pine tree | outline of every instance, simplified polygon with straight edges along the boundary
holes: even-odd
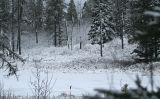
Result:
[[[96,0],[88,0],[84,3],[82,17],[83,19],[87,19],[88,21],[88,18],[90,22],[91,21],[92,13],[92,9],[94,9],[95,3]]]
[[[17,10],[18,8],[17,15],[17,20],[18,26],[17,27],[18,31],[17,40],[17,51],[18,49],[20,56],[22,52],[21,51],[21,25],[22,21],[23,9],[23,5],[24,1],[22,0],[18,0],[17,3]]]
[[[88,3],[87,0],[84,4],[82,16],[83,19],[88,19],[92,17],[92,10],[90,9],[92,9],[91,5],[90,7]]]
[[[54,36],[54,44],[56,48],[58,44],[58,41],[61,46],[62,38],[62,32],[63,34],[62,27],[63,26],[62,23],[63,25],[64,11],[65,5],[63,0],[49,0],[47,3],[47,12],[46,25],[47,25],[46,29],[49,30],[49,31],[55,33],[53,34]]]
[[[12,60],[11,62],[11,57],[14,56],[16,58],[22,60],[20,61],[24,61],[21,57],[12,51],[10,47],[10,42],[8,37],[6,33],[8,32],[6,31],[10,28],[8,28],[9,14],[10,14],[9,11],[9,1],[7,0],[0,0],[0,62],[2,62],[2,66],[0,67],[7,69],[9,72],[8,76],[9,75],[11,75],[16,74],[17,68],[17,66],[14,66]],[[8,55],[7,51],[8,52],[13,56]]]
[[[37,22],[36,21],[37,25],[37,29],[41,29],[42,27],[43,19],[42,21],[43,15],[43,1],[41,0],[37,0],[36,5],[36,14],[35,14]]]
[[[68,21],[72,21],[77,22],[78,18],[76,8],[74,1],[75,0],[70,0],[69,6],[67,12],[67,17]]]
[[[0,34],[2,32],[6,32],[8,29],[9,15],[9,0],[0,0]]]
[[[38,32],[40,31],[37,31],[42,29],[42,24],[43,24],[42,20],[43,16],[43,4],[42,0],[36,0],[38,1],[34,1],[34,19],[35,23],[34,21],[35,27],[36,39],[36,43],[38,43]]]
[[[35,10],[36,6],[35,8],[36,4],[35,6],[35,0],[29,0],[28,5],[28,16],[27,16],[30,24],[32,25],[32,28],[36,28],[34,27],[35,21]]]
[[[114,13],[114,20],[116,24],[116,28],[117,36],[118,34],[121,39],[122,49],[124,49],[124,37],[126,31],[127,33],[127,27],[129,20],[128,19],[129,15],[127,14],[130,13],[126,11],[130,8],[127,8],[127,6],[129,2],[129,0],[114,0],[115,5],[114,10],[115,8]]]
[[[103,1],[103,0],[98,1],[98,0],[96,2],[95,8],[94,6],[93,17],[92,15],[93,19],[93,22],[91,27],[91,31],[90,29],[88,36],[89,34],[89,40],[91,40],[91,43],[94,44],[99,44],[101,47],[101,57],[102,55],[102,45],[107,42],[111,41],[114,37],[115,33],[115,29],[114,27],[115,25],[113,20],[113,16],[112,9],[113,11],[112,4],[113,6],[112,0]]]
[[[149,25],[153,19],[152,17],[144,14],[145,11],[149,10],[153,9],[152,8],[155,4],[156,3],[151,0],[145,0],[141,1],[141,0],[135,3],[137,4],[134,6],[138,7],[137,12],[140,15],[137,18],[136,23],[135,21],[134,25],[136,29],[135,34],[133,36],[133,40],[137,42],[138,42],[138,47],[132,52],[135,53],[136,53],[138,57],[141,57],[139,58],[145,61],[143,62],[148,62],[153,59],[157,59],[158,55],[159,38],[159,35],[157,35],[158,29],[157,24],[155,25]]]
[[[65,11],[64,13],[65,4],[63,0],[58,0],[57,4],[58,16],[58,20],[57,18],[58,24],[58,38],[59,46],[61,46],[63,41],[63,37],[64,39],[63,35],[64,37],[63,33],[64,19]]]
[[[11,42],[12,46],[12,50],[14,53],[15,49],[15,38],[14,25],[14,21],[15,17],[14,19],[15,14],[15,10],[14,6],[15,8],[15,4],[14,0],[12,0],[11,3],[11,10],[12,8],[11,13],[11,28],[12,38],[11,36],[12,42],[11,40],[12,44]]]
[[[47,10],[46,8],[47,12],[46,25],[46,29],[50,31],[51,32],[53,32],[54,39],[53,37],[54,42],[53,40],[55,46],[57,46],[57,19],[56,21],[57,17],[57,11],[56,0],[48,0],[47,3]]]

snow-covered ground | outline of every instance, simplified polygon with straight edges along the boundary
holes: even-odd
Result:
[[[75,73],[71,73],[49,72],[49,78],[53,77],[52,79],[52,83],[53,85],[55,81],[55,84],[51,92],[51,96],[57,96],[61,94],[62,93],[70,94],[70,86],[72,86],[72,91],[71,91],[73,95],[78,96],[86,95],[91,94],[95,94],[94,89],[98,89],[100,88],[114,90],[118,90],[120,91],[122,86],[125,84],[129,84],[129,88],[135,88],[136,86],[134,82],[136,79],[136,75],[139,75],[142,81],[143,86],[150,88],[150,79],[148,75],[144,75],[141,73],[126,72],[117,70],[108,70],[105,72],[101,72],[97,71],[93,72]],[[31,70],[30,69],[28,70],[21,70],[18,74],[20,75],[18,80],[14,77],[6,78],[1,75],[0,78],[2,79],[0,80],[4,82],[4,88],[7,89],[8,89],[16,95],[25,96],[29,96],[33,95],[30,83],[30,81],[34,81],[35,79],[35,78],[32,74]],[[156,75],[154,76],[155,82],[154,80],[155,88],[159,86],[160,79],[160,75]],[[46,77],[46,74],[44,73],[40,74],[42,75],[42,78]],[[33,67],[32,70],[33,72]]]
[[[33,67],[35,63],[35,61],[38,61],[40,66],[46,68],[44,69],[49,69],[53,71],[65,72],[69,72],[73,71],[73,72],[77,71],[78,72],[82,72],[90,70],[95,71],[93,70],[100,69],[104,69],[115,66],[116,65],[115,67],[119,67],[117,64],[121,61],[133,61],[131,53],[135,46],[136,45],[128,45],[127,40],[126,40],[125,44],[125,48],[123,51],[121,48],[120,39],[116,39],[104,45],[103,52],[103,57],[100,56],[100,47],[99,45],[83,44],[83,45],[82,49],[79,48],[79,44],[74,45],[73,50],[67,48],[66,46],[62,47],[54,47],[53,45],[49,45],[49,41],[45,33],[41,33],[41,35],[39,38],[39,44],[35,44],[35,37],[32,35],[24,35],[23,46],[23,56],[26,60],[26,64],[24,65],[25,69],[27,67]],[[73,42],[76,41],[75,39]]]
[[[52,89],[52,96],[57,96],[63,93],[70,94],[70,86],[72,86],[72,91],[71,91],[73,95],[80,96],[88,94],[95,94],[94,89],[99,88],[115,90],[120,90],[123,85],[127,83],[129,86],[129,88],[135,88],[136,86],[134,82],[136,78],[136,75],[139,75],[142,81],[142,84],[150,88],[149,76],[149,72],[148,70],[149,66],[145,64],[133,64],[132,54],[130,54],[137,45],[130,45],[127,43],[127,39],[125,39],[125,49],[122,51],[121,46],[120,39],[116,39],[104,45],[103,52],[104,57],[100,57],[99,45],[83,44],[83,48],[79,50],[79,44],[74,45],[73,51],[65,47],[58,47],[56,48],[49,44],[49,39],[48,41],[47,33],[41,32],[39,38],[39,44],[35,44],[35,36],[29,33],[23,34],[23,39],[22,43],[23,49],[22,48],[23,53],[22,56],[26,60],[25,64],[18,63],[19,69],[18,76],[19,74],[18,81],[14,76],[7,78],[4,75],[7,73],[2,70],[0,76],[1,80],[4,84],[5,89],[9,89],[16,95],[25,96],[29,95],[30,97],[32,94],[30,83],[30,81],[34,81],[35,79],[33,72],[35,72],[35,64],[40,68],[42,72],[41,77],[43,78],[47,77],[45,72],[49,72],[49,78],[52,79],[52,84],[56,83]],[[156,69],[154,73],[155,84],[155,88],[159,86],[160,79],[159,66],[158,68],[159,63],[154,63],[154,66]]]

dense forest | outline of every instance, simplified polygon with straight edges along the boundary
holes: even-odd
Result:
[[[108,64],[110,60],[108,59],[112,57],[114,61],[110,63],[114,63],[120,65],[134,66],[144,64],[150,65],[151,64],[158,63],[160,59],[160,28],[159,30],[160,22],[160,0],[0,0],[0,66],[2,70],[7,70],[7,76],[15,75],[17,78],[17,73],[21,67],[21,64],[25,64],[29,65],[42,61],[48,65],[44,68],[50,69],[65,68],[69,68],[76,69],[77,72],[79,69],[84,67],[86,69],[91,68],[90,65],[97,65],[95,62],[99,64]],[[151,70],[151,76],[153,76],[152,70],[154,66],[153,65],[148,68]],[[124,59],[121,55],[122,54],[129,55]],[[98,90],[103,93],[110,92],[103,90]],[[137,83],[140,88],[144,90],[140,85],[138,81]],[[36,54],[36,49],[40,51],[40,53]],[[59,59],[52,59],[54,55]],[[94,66],[94,69],[100,68],[102,67]],[[54,64],[58,65],[56,67],[50,66]],[[82,60],[77,60],[82,57],[85,56]],[[113,46],[118,49],[112,50]],[[65,63],[68,58],[69,63]],[[97,98],[92,99],[101,99],[100,96]],[[47,63],[47,61],[52,61],[51,63]],[[114,44],[117,39],[118,43]],[[60,53],[63,48],[64,52]],[[54,52],[53,56],[51,58],[52,54],[50,54]],[[151,83],[152,89],[153,87],[153,83]],[[133,50],[129,50],[130,47]],[[132,99],[138,99],[137,97]],[[36,48],[35,49],[31,50],[32,48]],[[65,66],[60,66],[65,64]],[[112,47],[108,45],[112,45]],[[54,50],[53,52],[50,50]],[[123,60],[119,59],[123,58]],[[80,65],[80,67],[76,67]],[[76,60],[74,59],[79,58]],[[73,66],[72,68],[71,63]],[[35,58],[36,56],[37,60]]]

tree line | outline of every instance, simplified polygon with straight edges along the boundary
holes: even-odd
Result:
[[[139,46],[132,52],[136,54],[136,57],[134,57],[135,60],[143,62],[146,62],[159,60],[160,48],[159,44],[160,46],[159,20],[159,16],[152,15],[151,13],[147,14],[146,13],[147,11],[154,12],[153,14],[156,14],[160,11],[154,7],[159,7],[160,2],[156,0],[88,0],[84,5],[84,13],[83,17],[90,20],[92,25],[88,35],[89,35],[89,41],[90,39],[92,44],[99,44],[100,46],[101,52],[101,56],[103,56],[102,52],[103,44],[108,42],[115,38],[115,37],[119,37],[121,40],[121,46],[123,50],[125,47],[124,43],[124,39],[125,35],[129,40],[127,41],[131,44],[135,43]]]
[[[139,61],[143,61],[147,62],[153,60],[159,60],[160,38],[159,29],[159,16],[154,16],[149,13],[146,14],[146,11],[151,11],[158,12],[158,10],[153,7],[159,6],[159,1],[155,0],[94,0],[87,0],[81,8],[78,14],[74,0],[70,0],[69,4],[66,4],[64,0],[0,0],[0,39],[1,37],[0,44],[1,44],[0,49],[1,53],[0,57],[3,61],[5,56],[7,57],[3,50],[6,50],[10,52],[12,57],[15,58],[15,54],[17,56],[22,54],[21,45],[22,47],[21,40],[23,39],[21,36],[23,32],[28,28],[35,34],[35,43],[39,43],[39,34],[41,30],[48,31],[55,47],[60,47],[58,46],[66,45],[72,49],[73,45],[73,27],[76,25],[80,27],[82,23],[82,21],[91,23],[91,28],[88,34],[88,37],[92,44],[100,44],[100,55],[103,56],[103,48],[104,44],[112,40],[118,36],[121,40],[121,46],[123,50],[125,48],[124,41],[124,37],[127,37],[129,39],[129,43],[134,43],[138,44],[137,48],[133,51],[137,56],[135,59]],[[68,25],[72,26],[71,27],[71,31],[68,33]],[[80,50],[82,47],[82,43],[80,40]],[[18,52],[18,54],[15,53]]]
[[[11,62],[10,58],[15,59],[21,59],[19,60],[24,61],[19,55],[23,54],[22,53],[22,47],[21,49],[22,43],[22,37],[23,31],[31,30],[35,35],[35,43],[39,43],[39,32],[42,30],[49,32],[53,38],[53,43],[55,47],[64,45],[63,44],[63,42],[65,42],[69,39],[64,28],[67,22],[70,22],[74,24],[78,22],[78,17],[75,4],[73,0],[71,0],[69,4],[68,5],[63,1],[65,0],[0,0],[0,58],[2,61],[2,67],[4,63],[8,64],[8,68],[11,72],[11,74],[15,74],[16,70],[17,70],[17,66],[13,66],[12,62]]]

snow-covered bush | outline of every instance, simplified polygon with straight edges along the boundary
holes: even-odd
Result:
[[[35,99],[49,99],[51,93],[51,89],[52,90],[55,83],[55,81],[53,85],[52,84],[52,77],[50,80],[48,76],[48,72],[46,73],[46,77],[42,78],[41,68],[39,66],[37,61],[35,61],[35,67],[36,71],[34,72],[33,73],[35,80],[30,80],[30,85],[33,95]]]

